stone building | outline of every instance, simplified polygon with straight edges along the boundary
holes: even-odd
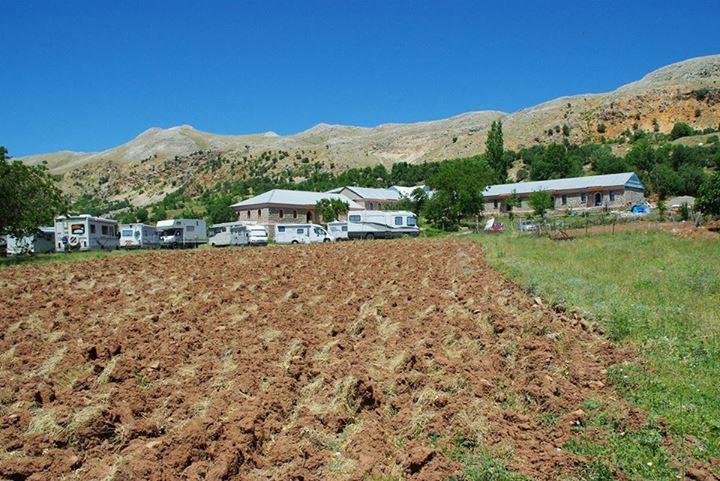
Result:
[[[530,194],[536,191],[548,191],[553,197],[555,210],[580,210],[597,209],[606,207],[610,209],[624,209],[645,202],[644,193],[644,186],[634,172],[559,179],[496,185],[491,185],[483,192],[485,204],[485,211],[489,213],[502,213],[507,212],[507,199],[516,194],[522,205],[513,208],[513,212],[529,212],[533,210],[528,201]]]
[[[321,221],[315,211],[315,203],[322,199],[339,199],[347,203],[351,210],[361,210],[362,206],[340,194],[289,190],[275,189],[231,205],[231,207],[237,214],[239,221],[249,222],[267,226],[273,226],[277,224],[302,223],[317,223]]]
[[[367,210],[392,210],[399,201],[402,195],[395,189],[373,188],[351,186],[346,186],[330,190],[329,193],[341,194],[357,203]]]

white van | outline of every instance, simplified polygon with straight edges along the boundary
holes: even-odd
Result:
[[[117,221],[88,215],[79,215],[77,216],[60,216],[55,219],[55,248],[57,252],[63,252],[77,250],[83,251],[94,250],[114,250],[119,248],[119,242],[117,228]]]
[[[254,246],[264,246],[268,244],[268,231],[264,226],[260,225],[249,225],[245,224],[248,230],[248,241],[249,245]]]
[[[227,223],[222,223],[211,225],[209,229],[208,243],[212,246],[220,246],[247,245],[249,242],[249,232],[247,226],[239,222],[231,222]]]
[[[156,227],[140,223],[132,223],[130,224],[122,224],[120,228],[120,248],[158,248],[160,245],[160,240]]]
[[[201,219],[170,219],[157,222],[156,228],[160,236],[160,243],[161,247],[174,248],[181,248],[194,247],[207,242],[207,229],[205,221]]]
[[[367,210],[363,211],[351,211],[348,215],[348,239],[359,239],[392,238],[419,235],[419,228],[417,225],[417,218],[415,214],[409,211],[386,211]]]
[[[335,221],[327,223],[327,225],[329,234],[337,241],[348,240],[348,225],[347,221]]]
[[[314,224],[282,224],[275,226],[275,241],[279,244],[303,244],[329,242],[333,240],[332,236],[321,226]]]
[[[34,235],[20,238],[16,238],[10,235],[6,236],[6,253],[8,256],[15,255],[32,254],[53,252],[55,249],[55,227],[39,227]]]

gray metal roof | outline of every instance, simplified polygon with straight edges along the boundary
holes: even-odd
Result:
[[[492,185],[487,187],[483,194],[485,196],[497,196],[512,195],[514,192],[518,194],[527,194],[537,191],[554,191],[577,190],[587,189],[599,187],[605,187],[624,186],[644,190],[644,187],[637,176],[634,172],[580,177],[528,182],[523,182],[508,184]]]
[[[352,191],[362,198],[367,199],[394,200],[400,200],[400,193],[396,190],[380,188],[372,188],[353,186],[345,186],[328,191],[328,193],[338,193],[346,188]]]
[[[320,192],[274,189],[234,204],[230,207],[237,208],[242,208],[253,207],[264,204],[296,205],[307,206],[314,206],[316,202],[322,199],[338,199],[348,203],[349,209],[363,209],[360,205],[343,195],[332,193],[324,193]]]

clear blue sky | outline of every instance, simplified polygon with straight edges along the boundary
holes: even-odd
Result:
[[[408,122],[441,118],[472,110],[491,109],[513,111],[563,95],[611,90],[663,65],[697,56],[720,53],[718,1],[547,2],[411,1],[296,0],[280,1],[33,1],[3,1],[0,13],[0,142],[15,156],[65,149],[91,151],[104,149],[127,141],[149,127],[190,124],[199,129],[219,133],[248,133],[272,130],[282,134],[296,133],[320,122],[371,126],[386,122]]]

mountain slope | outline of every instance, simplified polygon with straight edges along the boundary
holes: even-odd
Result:
[[[669,131],[676,121],[685,121],[697,128],[720,126],[720,55],[692,59],[663,67],[610,93],[581,95],[560,98],[511,114],[493,111],[472,112],[441,120],[404,124],[383,124],[373,128],[322,124],[294,135],[280,136],[272,132],[249,135],[219,135],[199,131],[189,126],[149,129],[128,143],[97,153],[60,152],[22,158],[29,163],[47,161],[52,173],[63,174],[62,185],[72,195],[87,193],[115,199],[127,199],[138,205],[157,200],[201,171],[203,163],[220,156],[234,159],[237,165],[222,175],[244,175],[253,161],[263,156],[272,156],[277,169],[299,161],[333,165],[338,168],[385,164],[401,161],[416,163],[473,155],[482,152],[489,125],[495,120],[503,120],[506,148],[514,149],[563,140],[579,143],[615,136],[629,129]]]

